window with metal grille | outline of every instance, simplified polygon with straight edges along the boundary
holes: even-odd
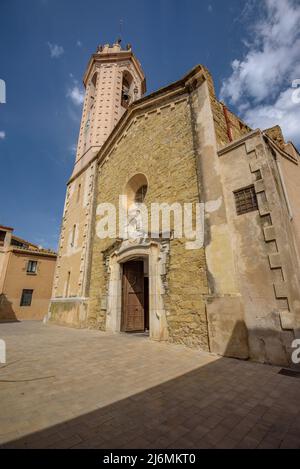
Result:
[[[246,188],[244,188],[234,192],[235,201],[237,214],[240,215],[248,213],[254,211],[258,210],[258,204],[254,186],[250,186]]]
[[[20,301],[20,306],[31,306],[33,291],[33,290],[24,289],[22,292],[21,303]]]
[[[32,260],[28,261],[27,268],[27,273],[34,274],[37,272],[37,261],[30,261]]]

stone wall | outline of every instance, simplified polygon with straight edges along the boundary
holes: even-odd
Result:
[[[285,141],[280,126],[274,126],[274,127],[267,129],[264,131],[266,135],[272,139],[279,147],[281,150],[285,150]]]
[[[236,140],[249,133],[252,129],[238,117],[225,106],[222,102],[218,101],[215,95],[212,91],[211,87],[209,87],[211,104],[213,115],[217,144],[219,149],[223,147],[232,141]]]
[[[85,295],[84,275],[86,267],[89,237],[89,232],[92,202],[94,171],[95,165],[93,162],[89,167],[68,185],[61,229],[58,258],[56,268],[53,289],[53,298],[80,297]],[[67,293],[68,272],[70,272],[68,291]],[[73,241],[73,232],[75,226],[74,239]]]
[[[6,253],[7,261],[5,268],[5,279],[3,283],[3,287],[0,293],[0,321],[11,320],[42,320],[47,313],[50,299],[56,260],[56,255],[53,254],[48,256],[37,251],[24,250],[11,247],[9,251]],[[31,306],[21,306],[21,302],[22,292],[24,289],[33,290]],[[30,260],[37,261],[37,270],[35,274],[27,274],[27,267]]]
[[[273,156],[265,144],[261,132],[252,132],[248,137],[232,143],[219,152],[228,224],[231,235],[234,255],[234,264],[237,275],[239,288],[245,313],[245,324],[248,331],[249,353],[250,358],[262,362],[286,366],[291,364],[291,346],[294,336],[293,331],[282,327],[281,315],[293,315],[299,303],[299,270],[294,245],[293,235],[280,179]],[[254,185],[259,209],[239,216],[235,208],[234,191]]]
[[[193,137],[189,104],[187,96],[176,101],[172,101],[161,107],[152,108],[134,118],[123,133],[123,137],[99,167],[97,203],[109,202],[118,207],[118,199],[131,177],[139,173],[144,173],[148,180],[148,192],[144,203],[148,205],[153,202],[164,203],[174,203],[197,202],[199,198]],[[176,343],[182,343],[208,350],[207,324],[204,299],[202,295],[207,292],[204,254],[203,250],[186,251],[185,245],[186,239],[170,241],[169,267],[166,276],[167,288],[164,297],[164,303],[168,324],[169,340]],[[102,240],[94,236],[90,284],[88,322],[89,326],[104,330],[106,321],[105,300],[107,292],[107,274],[104,263],[103,254],[115,241],[110,239]]]
[[[234,258],[234,247],[232,243],[232,235],[228,227],[227,208],[225,203],[224,190],[222,182],[222,172],[217,151],[218,145],[216,131],[216,121],[215,110],[211,103],[212,97],[212,88],[208,81],[201,86],[196,88],[191,94],[190,100],[194,130],[194,142],[201,200],[205,205],[205,240],[204,238],[208,287],[208,293],[206,297],[206,307],[211,351],[220,355],[241,358],[248,358],[247,332],[245,326],[243,304],[238,286],[238,281]]]
[[[49,314],[49,322],[60,325],[78,328],[86,328],[87,326],[86,318],[87,314],[87,303],[83,301],[74,299],[67,299],[60,301],[52,301],[50,305]]]

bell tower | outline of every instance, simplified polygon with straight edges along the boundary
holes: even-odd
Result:
[[[140,64],[132,52],[130,45],[127,45],[125,50],[121,49],[120,41],[112,46],[108,44],[98,47],[97,52],[93,54],[89,62],[83,81],[86,91],[83,109],[76,158],[74,169],[72,176],[82,169],[97,153],[123,114],[131,103],[142,97],[146,90],[145,77]]]
[[[49,314],[47,319],[59,323],[78,326],[84,324],[87,307],[88,286],[87,275],[89,270],[90,248],[90,241],[92,234],[92,213],[95,178],[97,167],[97,154],[128,107],[136,100],[142,97],[146,90],[145,77],[139,62],[133,53],[130,44],[123,50],[119,41],[111,46],[107,44],[98,47],[96,52],[91,57],[84,75],[83,82],[86,90],[84,102],[75,162],[72,174],[68,183],[59,244],[59,249]]]

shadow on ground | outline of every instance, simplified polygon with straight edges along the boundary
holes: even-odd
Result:
[[[0,324],[2,323],[19,322],[14,311],[12,306],[12,302],[9,301],[6,295],[2,293],[1,295],[0,293]]]
[[[246,364],[236,360],[220,359],[219,360],[157,386],[81,416],[3,445],[2,448],[101,448],[105,449],[128,448],[200,448],[300,448],[300,414],[299,391],[291,393],[286,403],[277,398],[281,392],[283,379],[292,387],[295,383],[294,379],[279,376],[274,368],[250,364],[250,368],[243,368]],[[260,384],[267,392],[259,392]],[[253,366],[258,367],[253,374]],[[223,377],[228,373],[227,379]]]
[[[103,404],[101,383],[99,387],[99,396],[94,403],[95,410],[3,444],[1,448],[101,448],[105,449],[128,448],[176,448],[300,448],[300,380],[290,376],[279,375],[280,368],[229,358],[220,358],[212,356],[208,363],[193,370],[140,392],[134,392],[134,385],[129,396],[107,405]],[[228,344],[228,353],[238,350],[240,333]],[[121,395],[124,390],[121,371],[117,385]],[[43,426],[47,427],[47,418],[39,408],[40,420],[44,418]],[[132,341],[148,339],[132,337]],[[240,325],[236,331],[240,332]]]

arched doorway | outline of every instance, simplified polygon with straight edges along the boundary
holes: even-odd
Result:
[[[106,325],[106,330],[114,332],[118,332],[122,331],[123,325],[124,310],[123,305],[123,291],[122,284],[123,280],[124,266],[132,262],[136,262],[143,261],[144,287],[144,302],[148,297],[149,303],[149,335],[152,340],[168,340],[168,330],[163,298],[164,290],[164,281],[168,251],[168,245],[163,246],[161,243],[149,240],[141,243],[137,241],[133,244],[123,241],[119,247],[108,255],[107,263],[109,271],[107,292]],[[142,267],[136,267],[140,275],[142,271]],[[147,315],[144,320],[147,326]],[[145,295],[148,286],[149,292]],[[133,298],[133,302],[138,301]]]
[[[148,258],[141,258],[128,261],[123,263],[122,276],[122,302],[121,325],[121,332],[149,332],[149,277]]]

